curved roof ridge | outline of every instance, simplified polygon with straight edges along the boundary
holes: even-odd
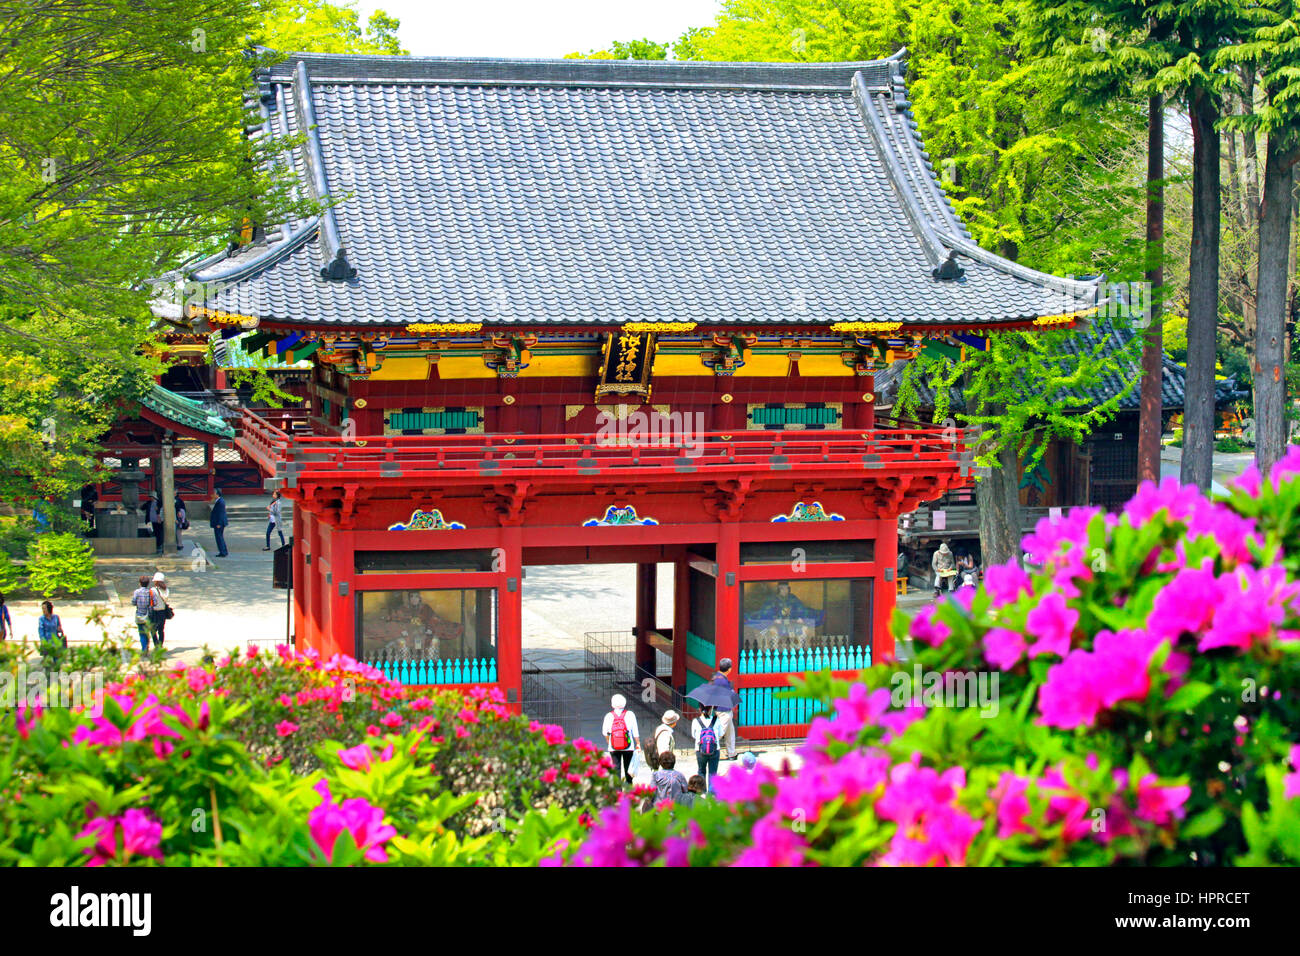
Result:
[[[320,271],[321,278],[332,281],[345,281],[356,276],[357,270],[349,264],[335,214],[329,203],[330,198],[319,128],[311,92],[311,82],[304,62],[299,61],[296,67],[293,88],[295,111],[298,128],[305,133],[304,156],[309,185],[316,201],[323,206],[320,216],[320,241],[325,260]]]

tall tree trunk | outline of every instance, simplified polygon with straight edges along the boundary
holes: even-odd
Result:
[[[1162,311],[1164,210],[1164,100],[1161,94],[1150,97],[1149,104],[1146,222],[1147,268],[1145,276],[1149,289],[1149,303],[1143,350],[1139,418],[1138,481],[1159,481],[1161,452],[1163,357]]]
[[[997,464],[988,477],[978,481],[975,486],[982,562],[984,567],[1014,559],[1018,562],[1021,555],[1020,542],[1022,536],[1023,520],[1019,497],[1019,461],[1016,447],[1011,447],[1000,450]],[[972,414],[978,411],[973,400],[967,399],[967,411]],[[989,414],[997,414],[1005,409],[995,408],[989,410]],[[969,395],[969,376],[967,375],[966,390]]]
[[[1259,261],[1258,304],[1253,369],[1255,414],[1256,462],[1266,476],[1283,454],[1287,438],[1285,418],[1285,347],[1290,233],[1292,221],[1292,185],[1296,151],[1281,144],[1282,136],[1270,136],[1266,151],[1263,194],[1259,212]]]
[[[1191,91],[1189,104],[1193,137],[1193,188],[1192,232],[1189,271],[1188,345],[1184,416],[1184,439],[1181,472],[1181,481],[1208,492],[1212,481],[1215,409],[1216,336],[1218,313],[1221,188],[1221,138],[1214,125],[1219,117],[1218,103],[1209,91],[1197,87]]]

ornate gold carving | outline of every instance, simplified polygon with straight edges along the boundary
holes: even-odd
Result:
[[[631,322],[623,325],[623,329],[628,332],[688,332],[694,330],[698,324],[694,322]]]
[[[902,322],[841,322],[830,325],[833,332],[870,332],[875,333],[899,331],[902,327]]]
[[[415,334],[471,334],[479,332],[482,328],[482,323],[414,323],[406,325],[406,331]]]

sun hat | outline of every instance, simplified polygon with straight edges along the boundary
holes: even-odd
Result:
[[[674,710],[670,709],[665,711],[662,719],[665,724],[671,724],[676,722],[680,719],[680,715]]]
[[[153,575],[152,581],[156,582],[165,582],[165,576],[163,572],[160,570]]]
[[[627,702],[625,697],[620,694],[614,694],[611,699],[611,706],[616,710],[622,710],[626,708]]]

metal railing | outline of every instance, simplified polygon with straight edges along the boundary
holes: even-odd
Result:
[[[543,723],[560,725],[570,737],[577,731],[578,709],[576,696],[555,679],[535,664],[525,659],[522,666],[521,685],[521,711],[526,716]]]

